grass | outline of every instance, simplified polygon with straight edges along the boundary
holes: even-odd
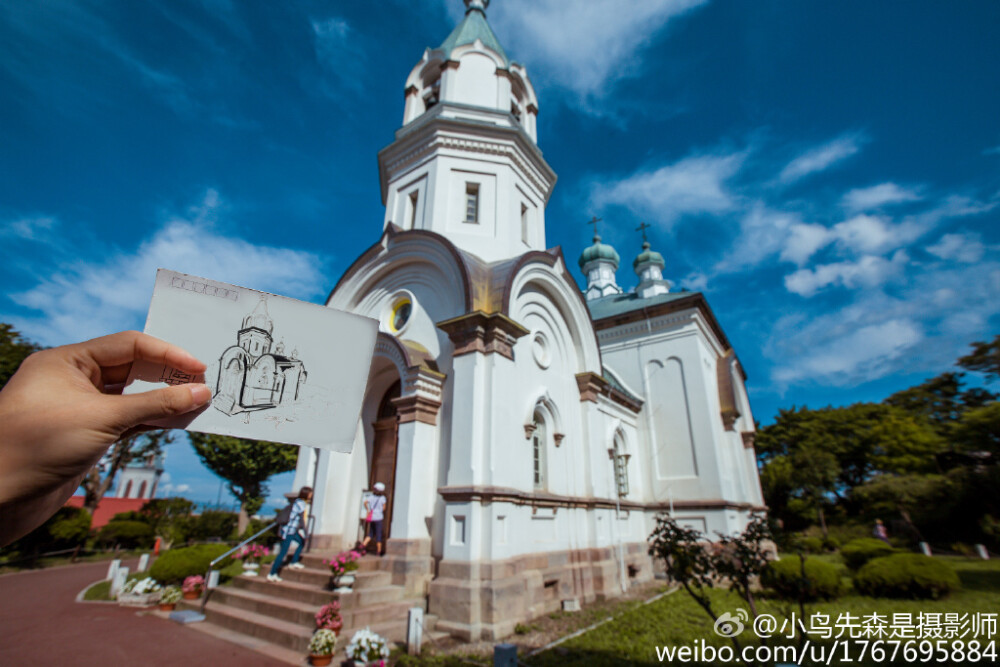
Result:
[[[524,661],[532,667],[563,665],[643,665],[658,664],[656,646],[692,646],[698,639],[717,647],[731,645],[728,640],[717,636],[707,615],[686,593],[680,591],[642,608],[629,611],[616,620]],[[913,613],[915,618],[919,612],[995,613],[1000,606],[1000,561],[977,561],[959,557],[941,557],[959,573],[963,588],[943,600],[925,601],[876,599],[851,594],[832,601],[807,605],[806,614],[820,613],[828,614],[832,625],[841,614],[848,613],[858,617],[875,613],[890,616],[894,613]],[[712,591],[712,600],[718,614],[747,606],[738,596],[725,590]],[[779,600],[760,600],[760,611],[782,619],[797,611],[795,606]],[[895,662],[855,661],[852,665],[863,666],[912,664],[902,659],[901,653]],[[739,638],[747,645],[752,634],[749,627]],[[861,653],[858,647],[851,656],[857,659]],[[797,640],[783,640],[784,644],[795,644]],[[691,664],[721,664],[717,663],[686,663]]]
[[[94,584],[85,590],[83,597],[84,601],[113,601],[110,595],[111,580],[104,580]],[[138,580],[148,577],[148,572],[130,574],[126,580]]]

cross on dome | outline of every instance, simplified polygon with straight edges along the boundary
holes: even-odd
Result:
[[[645,222],[641,222],[639,226],[635,229],[638,231],[641,231],[644,243],[648,243],[647,235],[645,230],[651,227],[651,226]]]

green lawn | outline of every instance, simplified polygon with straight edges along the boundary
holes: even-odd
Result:
[[[659,664],[656,646],[692,646],[695,641],[703,639],[714,647],[731,646],[729,640],[716,636],[707,614],[682,590],[654,603],[628,612],[618,619],[550,650],[523,661],[532,667],[563,665],[640,665]],[[848,612],[858,617],[875,613],[890,616],[894,613],[913,613],[915,623],[918,612],[983,612],[996,613],[1000,608],[1000,561],[980,561],[957,557],[941,557],[959,573],[963,588],[944,600],[934,601],[914,601],[875,599],[851,594],[833,601],[808,605],[805,612],[829,614],[832,624],[839,615]],[[922,664],[904,660],[901,653],[892,661],[859,661],[860,646],[852,647],[851,657],[856,661],[833,660],[832,664],[858,666]],[[739,597],[727,591],[713,591],[713,599],[717,612],[733,611],[746,605]],[[762,600],[759,611],[774,615],[779,621],[797,612],[797,607],[778,600]],[[739,638],[748,644],[753,634],[748,628]],[[936,662],[927,664],[974,664],[967,662]],[[723,664],[711,662],[689,662],[684,664]],[[796,640],[782,640],[783,644],[794,644]],[[992,664],[988,659],[979,664]],[[814,645],[821,641],[813,638]]]

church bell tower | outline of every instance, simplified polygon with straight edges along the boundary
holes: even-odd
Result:
[[[427,49],[406,80],[403,125],[396,133],[394,142],[379,152],[381,192],[386,209],[385,227],[392,223],[404,230],[421,229],[439,233],[464,250],[492,263],[546,248],[544,210],[557,178],[537,147],[536,121],[539,104],[524,66],[510,60],[485,19],[489,0],[465,0],[467,14],[438,48]]]

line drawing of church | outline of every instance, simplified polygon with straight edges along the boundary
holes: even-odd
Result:
[[[637,283],[633,290],[618,286],[619,253],[596,233],[577,263],[587,282],[582,292],[560,247],[546,244],[545,209],[557,178],[536,143],[539,103],[525,66],[508,57],[486,20],[487,0],[465,0],[467,14],[438,48],[428,48],[406,78],[403,120],[392,142],[377,154],[385,214],[381,235],[339,278],[326,305],[377,319],[381,325],[352,453],[301,448],[293,487],[314,486],[315,548],[339,550],[353,545],[358,536],[358,499],[378,481],[387,485],[387,554],[378,565],[412,596],[424,598],[440,629],[467,641],[508,636],[516,624],[560,608],[562,602],[617,595],[655,576],[646,541],[660,511],[708,534],[740,532],[752,512],[764,509],[754,450],[754,424],[740,361],[702,293],[673,290],[664,275],[666,260],[645,238],[632,263]],[[219,410],[247,410],[277,400],[274,385],[258,386],[251,379],[224,385],[231,393]],[[272,339],[250,316],[229,358],[250,369],[258,343]]]
[[[223,351],[220,357],[216,387],[212,404],[216,409],[228,415],[276,408],[293,404],[299,399],[300,390],[308,377],[303,362],[297,358],[298,353],[296,349],[288,357],[284,353],[284,344],[280,341],[272,353],[274,323],[268,312],[266,296],[262,294],[260,300],[251,313],[244,317],[237,333],[237,343]]]

